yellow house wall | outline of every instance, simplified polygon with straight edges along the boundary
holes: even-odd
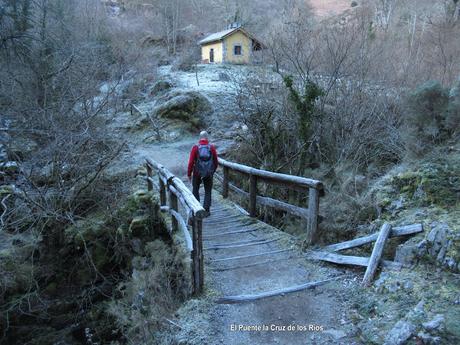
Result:
[[[214,62],[217,63],[222,63],[223,61],[223,46],[222,42],[216,42],[211,44],[203,45],[201,48],[202,60],[208,60],[209,63],[210,54],[210,50],[214,48]]]
[[[249,63],[252,50],[252,40],[245,35],[239,31],[238,31],[233,34],[225,38],[223,42],[224,48],[224,62],[227,62],[241,64]],[[239,43],[242,47],[242,55],[234,55],[234,45],[238,45]]]

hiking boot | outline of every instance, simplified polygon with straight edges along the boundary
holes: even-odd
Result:
[[[211,214],[210,210],[205,210],[205,218],[212,216],[211,215]]]

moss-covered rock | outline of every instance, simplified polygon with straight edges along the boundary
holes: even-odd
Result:
[[[159,115],[165,118],[184,121],[188,123],[193,127],[196,128],[203,124],[204,116],[208,114],[212,111],[212,107],[209,101],[201,93],[194,91],[173,90],[173,91],[167,93],[159,99],[159,105],[153,110]]]
[[[446,154],[445,152],[438,152],[435,156],[429,157],[422,161],[415,162],[411,166],[407,166],[391,172],[381,179],[381,180],[374,188],[372,192],[376,206],[380,209],[382,214],[389,213],[393,216],[405,209],[436,207],[442,209],[456,209],[460,204],[460,155],[457,153]]]
[[[154,96],[162,93],[172,88],[173,87],[172,83],[166,80],[159,80],[151,87],[150,91],[150,95]]]
[[[379,225],[385,221],[400,224],[423,223],[426,231],[397,246],[395,259],[406,264],[422,263],[439,266],[453,272],[460,272],[460,155],[455,150],[440,149],[435,155],[428,156],[423,160],[404,166],[397,167],[376,183],[371,193],[375,204],[379,210],[379,218],[373,223]]]
[[[421,206],[437,205],[442,206],[452,206],[456,204],[460,201],[460,164],[457,162],[429,162],[423,164],[415,170],[398,174],[392,178],[391,183],[394,187],[396,192],[406,196],[411,203]]]
[[[129,226],[128,230],[131,234],[132,236],[137,237],[142,237],[150,233],[150,219],[149,215],[140,215],[133,218]]]

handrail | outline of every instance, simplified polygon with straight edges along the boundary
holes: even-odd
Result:
[[[324,187],[321,181],[303,177],[272,172],[251,167],[219,158],[219,163],[223,170],[223,176],[215,175],[222,183],[222,197],[227,198],[229,193],[229,189],[247,199],[249,199],[249,212],[250,216],[255,217],[257,213],[257,203],[266,206],[287,212],[291,214],[299,217],[307,221],[306,238],[307,245],[314,242],[318,228],[319,208],[319,198],[324,195]],[[308,191],[308,208],[303,208],[289,203],[264,196],[257,195],[257,184],[259,180],[266,183],[280,185],[303,192]],[[229,170],[238,172],[249,176],[249,192],[245,191],[229,182]]]
[[[323,185],[320,181],[308,178],[297,176],[279,173],[272,172],[258,169],[237,163],[231,162],[221,158],[218,159],[220,165],[245,174],[252,175],[265,179],[274,180],[288,184],[295,184],[302,187],[303,186],[310,188],[314,188],[319,190],[323,190]]]
[[[186,248],[191,254],[191,265],[193,294],[198,294],[202,292],[204,284],[204,260],[202,244],[202,219],[206,213],[204,209],[199,202],[181,180],[173,174],[164,166],[153,160],[146,158],[147,186],[149,191],[153,190],[154,181],[152,177],[153,169],[158,173],[158,188],[160,196],[160,207],[162,211],[167,211],[171,216],[171,233],[180,229],[184,235]],[[186,211],[187,217],[187,222],[179,211],[179,202]],[[192,236],[190,234],[187,223],[191,226]],[[167,199],[169,199],[169,206],[166,206]]]
[[[192,193],[185,185],[182,180],[178,178],[174,175],[166,168],[164,166],[153,160],[146,158],[147,164],[157,171],[162,180],[163,183],[168,186],[170,185],[174,187],[178,192],[193,213],[193,215],[201,219],[205,216],[206,212],[198,200],[194,197]]]

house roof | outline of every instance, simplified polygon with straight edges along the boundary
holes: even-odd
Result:
[[[238,30],[240,28],[233,28],[225,30],[215,33],[214,33],[206,37],[198,42],[200,45],[213,42],[216,41],[218,41],[222,39],[228,35]]]
[[[214,42],[219,41],[232,34],[237,31],[240,31],[253,40],[262,45],[261,42],[254,37],[246,31],[240,27],[236,28],[233,28],[214,33],[197,42],[201,45]]]

